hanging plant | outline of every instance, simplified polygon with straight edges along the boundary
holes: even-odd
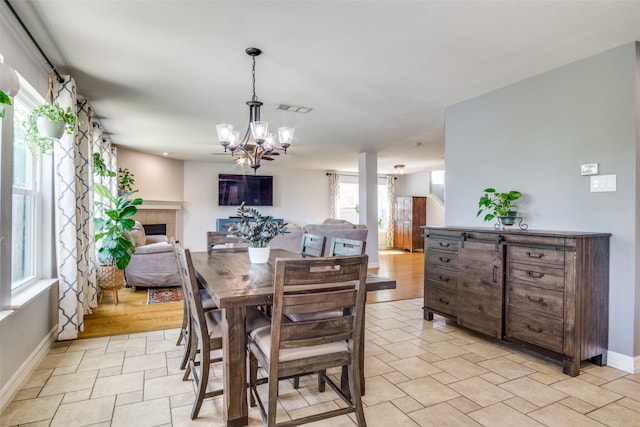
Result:
[[[47,96],[47,103],[39,107],[32,111],[23,124],[25,131],[25,138],[27,145],[33,154],[47,154],[52,152],[53,148],[53,142],[61,137],[63,133],[72,134],[75,129],[78,122],[77,117],[69,106],[65,111],[58,103],[53,104],[53,90],[52,73],[49,76],[49,92]]]
[[[10,98],[4,91],[0,90],[0,118],[4,118],[5,114],[5,109],[4,105],[11,105],[11,100]]]

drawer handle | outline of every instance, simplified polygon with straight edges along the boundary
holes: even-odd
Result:
[[[532,278],[540,278],[544,277],[544,274],[542,273],[531,271],[527,271],[527,275]]]
[[[540,297],[536,298],[532,298],[529,294],[525,295],[526,299],[527,299],[533,302],[540,303],[540,304],[544,302],[544,298]]]
[[[528,330],[530,330],[537,333],[541,333],[545,330],[541,327],[537,328],[532,328],[528,323],[526,326]]]
[[[439,298],[439,300],[442,304],[447,305],[451,304],[449,303],[451,302],[442,298]]]
[[[533,258],[538,258],[538,259],[543,257],[545,255],[541,253],[538,253],[526,252],[527,256]]]
[[[439,260],[444,263],[448,263],[452,260],[450,258],[444,257],[439,257]]]
[[[439,245],[442,247],[450,247],[450,243],[446,242],[439,242]]]
[[[440,276],[438,277],[440,281],[447,282],[451,279],[449,278],[444,276]]]

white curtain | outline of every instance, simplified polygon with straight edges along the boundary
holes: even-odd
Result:
[[[339,175],[335,172],[327,172],[327,176],[329,177],[329,210],[330,218],[338,218],[339,189]]]
[[[84,328],[84,315],[92,313],[92,308],[97,307],[97,294],[96,265],[93,226],[93,192],[92,151],[91,142],[94,138],[93,113],[87,100],[77,98],[75,80],[66,75],[62,83],[54,81],[54,100],[64,108],[71,107],[76,112],[79,122],[77,129],[72,135],[65,134],[54,146],[54,200],[56,240],[56,249],[59,283],[59,301],[58,340],[75,339]]]
[[[395,218],[396,214],[395,211],[396,201],[395,182],[396,178],[393,176],[386,176],[387,183],[388,197],[388,204],[389,202],[388,210],[389,214],[387,231],[386,235],[387,247],[391,248],[395,246]]]

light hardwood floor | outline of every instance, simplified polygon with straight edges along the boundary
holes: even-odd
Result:
[[[92,314],[85,316],[85,331],[79,334],[79,338],[90,338],[176,328],[181,326],[183,312],[182,303],[147,304],[147,289],[139,289],[123,288],[119,293],[119,304],[114,305],[111,293],[107,293],[98,307],[94,309]],[[396,279],[397,283],[396,289],[379,291],[368,294],[367,303],[374,303],[423,297],[423,266],[424,254],[420,252],[411,253],[397,250],[384,250],[379,252],[379,267],[368,271],[384,276]]]

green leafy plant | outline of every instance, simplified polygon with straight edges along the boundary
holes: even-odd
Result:
[[[114,196],[105,185],[96,182],[93,189],[97,195],[101,196],[104,201],[96,201],[95,204],[102,207],[104,217],[94,219],[95,229],[95,241],[98,246],[97,258],[102,265],[116,265],[120,270],[127,267],[136,248],[129,234],[129,230],[133,228],[135,224],[133,217],[137,212],[137,207],[144,202],[141,198],[129,199],[137,190],[128,192],[118,197]],[[94,173],[99,176],[114,177],[116,173],[108,169],[99,153],[95,153],[93,158],[94,162]]]
[[[130,172],[127,168],[118,168],[118,186],[119,190],[130,192],[133,191],[133,186],[135,183],[134,174]]]
[[[11,100],[10,98],[4,91],[0,90],[0,118],[4,118],[5,114],[5,109],[4,105],[11,105]]]
[[[108,169],[105,164],[100,153],[97,152],[93,154],[94,173],[99,176],[104,177],[112,177],[117,176],[115,172]]]
[[[63,121],[65,124],[65,132],[69,134],[73,133],[78,122],[76,115],[72,111],[70,106],[65,110],[57,103],[53,104],[46,104],[42,105],[31,112],[23,124],[25,131],[25,138],[28,146],[34,154],[40,153],[45,154],[50,153],[53,149],[53,141],[40,135],[37,122],[40,117],[45,117],[54,122],[59,122]]]
[[[241,221],[230,225],[229,232],[241,238],[253,247],[267,247],[272,239],[280,234],[287,233],[287,223],[282,224],[272,221],[273,217],[261,215],[256,209],[252,208],[246,207],[244,201],[236,211],[240,217]]]
[[[102,264],[116,266],[120,269],[126,268],[131,260],[131,256],[135,251],[135,245],[130,239],[127,232],[133,228],[135,221],[132,217],[137,213],[137,206],[143,203],[142,198],[129,199],[129,197],[137,191],[128,192],[118,197],[113,196],[107,187],[102,184],[96,183],[94,187],[96,193],[109,202],[95,202],[104,208],[104,218],[95,218],[95,242],[99,244],[98,259]]]
[[[514,190],[506,192],[500,193],[493,188],[486,188],[478,203],[479,209],[476,216],[480,216],[485,211],[484,221],[490,221],[497,217],[504,217],[509,216],[509,212],[514,210],[518,207],[512,202],[514,202],[522,197],[522,193]]]

